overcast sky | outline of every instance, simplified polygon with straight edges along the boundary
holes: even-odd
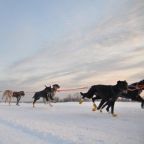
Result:
[[[8,89],[21,90],[21,89],[29,91],[42,89],[46,83],[48,85],[58,83],[63,88],[72,88],[84,86],[90,86],[94,84],[115,84],[117,80],[126,80],[130,83],[144,79],[144,0],[0,0],[0,90]]]

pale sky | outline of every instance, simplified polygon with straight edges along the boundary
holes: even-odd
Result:
[[[63,88],[74,88],[86,86],[90,86],[94,84],[115,84],[117,80],[126,80],[131,83],[144,79],[144,0],[0,0],[0,90],[10,89],[19,90],[27,90],[27,91],[43,89],[45,84],[49,85],[51,84],[58,83]]]

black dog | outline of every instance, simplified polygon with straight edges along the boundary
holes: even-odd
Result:
[[[49,105],[52,106],[49,101],[51,100],[54,100],[54,98],[53,98],[58,88],[59,90],[60,86],[58,84],[54,84],[52,88],[51,89],[51,85],[50,87],[45,86],[45,89],[41,91],[35,93],[33,97],[34,99],[33,103],[33,107],[35,107],[35,105],[36,101],[40,99],[42,97],[44,100],[45,98],[47,102],[49,102]]]
[[[129,91],[129,89],[127,94],[124,94],[120,97],[123,97],[127,99],[131,99],[132,101],[136,101],[141,102],[141,108],[144,108],[144,99],[139,95],[143,92],[141,91],[144,90],[144,89],[137,89],[133,91]]]
[[[129,99],[133,100],[131,101],[136,101],[141,102],[141,108],[144,108],[144,100],[140,95],[144,89],[144,80],[139,81],[141,82],[134,83],[128,86],[128,93],[127,94],[123,94],[122,97]]]
[[[24,91],[15,92],[14,90],[13,94],[13,98],[14,96],[17,100],[16,105],[20,106],[19,105],[19,103],[22,95],[23,97],[25,95]]]
[[[95,85],[90,88],[87,93],[81,93],[83,92],[79,93],[82,95],[82,99],[80,101],[81,104],[82,102],[85,97],[91,99],[92,99],[94,108],[92,109],[95,111],[97,107],[95,103],[95,100],[98,99],[102,99],[102,101],[100,103],[98,108],[99,108],[106,102],[110,100],[111,101],[111,105],[112,109],[111,108],[111,113],[113,116],[117,116],[114,113],[114,106],[115,102],[120,94],[122,93],[126,93],[127,91],[127,89],[128,85],[126,81],[117,81],[117,84],[115,85]],[[96,95],[96,97],[93,96]]]
[[[127,99],[132,99],[130,100],[135,101],[141,102],[141,108],[144,108],[144,100],[140,95],[144,89],[144,80],[139,81],[141,82],[137,82],[132,84],[128,86],[128,92],[127,93],[123,93],[119,96]],[[102,109],[106,106],[107,106],[106,110],[109,111],[109,109],[111,106],[112,105],[110,100],[108,101],[98,109]]]

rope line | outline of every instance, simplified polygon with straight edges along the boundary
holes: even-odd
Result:
[[[79,90],[88,89],[90,87],[81,87],[77,88],[72,88],[60,89],[56,91],[58,92],[64,92],[75,91]],[[34,93],[38,91],[36,91],[27,91],[24,93]],[[4,92],[5,91],[0,91],[0,92]]]
[[[81,87],[79,88],[75,88],[63,89],[58,90],[58,92],[64,92],[71,91],[75,91],[79,90],[88,89],[88,87]]]

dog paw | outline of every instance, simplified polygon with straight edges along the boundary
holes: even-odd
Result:
[[[100,112],[102,112],[102,109],[100,109]]]
[[[97,108],[97,107],[95,103],[94,102],[93,106],[96,110]]]
[[[92,111],[96,111],[97,109],[96,108],[92,108]]]
[[[84,101],[82,98],[79,102],[79,104],[82,104]]]
[[[116,114],[112,114],[113,117],[116,117],[118,115]]]

